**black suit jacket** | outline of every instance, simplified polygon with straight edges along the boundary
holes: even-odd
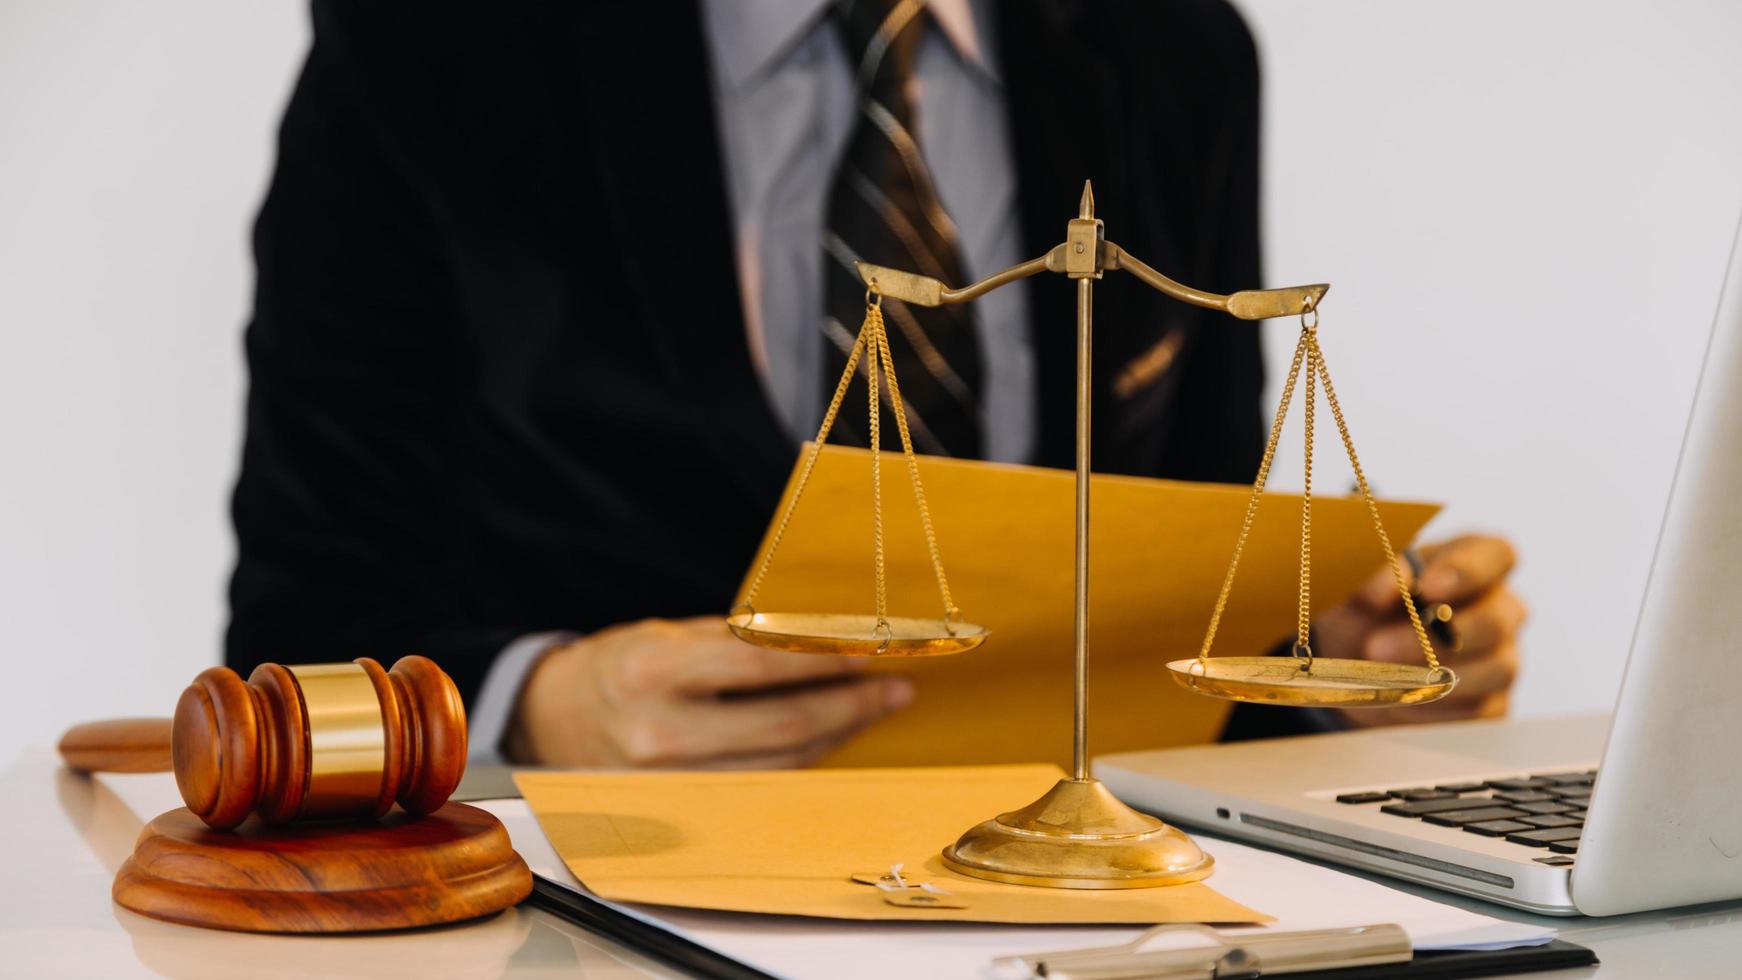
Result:
[[[233,504],[240,556],[232,583],[226,660],[244,673],[259,661],[308,662],[423,652],[438,659],[470,699],[497,651],[519,634],[546,629],[592,630],[641,617],[723,613],[756,546],[796,455],[797,442],[777,424],[747,350],[700,11],[695,5],[624,0],[402,11],[380,4],[315,0],[313,47],[282,124],[276,173],[254,230],[258,291],[246,344],[251,375],[243,465]],[[1222,0],[1003,0],[994,29],[1004,75],[1027,254],[1037,256],[1061,240],[1087,177],[1111,237],[1166,273],[1199,287],[1226,292],[1258,285],[1258,72],[1252,39]],[[1261,365],[1256,325],[1178,304],[1129,279],[1109,277],[1097,291],[1096,468],[1198,480],[1250,481],[1262,450]],[[1027,282],[1038,371],[1039,463],[1072,465],[1074,290],[1050,275]],[[1171,330],[1183,332],[1173,369],[1130,397],[1115,397],[1108,379]]]

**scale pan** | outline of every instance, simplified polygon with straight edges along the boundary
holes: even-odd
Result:
[[[739,612],[727,617],[727,625],[738,638],[759,646],[791,652],[861,656],[916,657],[951,655],[968,651],[980,645],[990,633],[983,627],[967,623],[955,623],[952,628],[941,619],[887,617],[888,631],[880,630],[875,615],[767,612]]]
[[[1350,708],[1429,703],[1447,695],[1455,686],[1458,678],[1451,669],[1358,660],[1313,658],[1309,670],[1302,670],[1303,659],[1286,656],[1270,657],[1212,657],[1202,666],[1196,658],[1172,661],[1167,666],[1176,682],[1195,693],[1237,701],[1284,706],[1329,706]]]

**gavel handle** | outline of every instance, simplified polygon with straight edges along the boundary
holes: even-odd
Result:
[[[62,737],[57,746],[59,754],[70,769],[83,772],[107,772],[130,773],[165,772],[172,770],[172,721],[168,718],[128,718],[85,723],[73,726]]]

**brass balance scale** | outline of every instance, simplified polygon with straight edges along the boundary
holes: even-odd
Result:
[[[740,605],[726,619],[733,632],[746,642],[787,651],[855,656],[935,656],[966,652],[984,643],[989,630],[966,621],[953,602],[915,457],[881,311],[884,296],[923,306],[965,302],[1041,272],[1061,273],[1077,282],[1074,771],[1036,802],[973,826],[943,853],[944,864],[959,873],[1002,882],[1081,889],[1140,888],[1196,881],[1209,875],[1214,861],[1184,832],[1126,806],[1088,774],[1087,731],[1092,284],[1108,270],[1123,270],[1168,296],[1248,320],[1299,315],[1301,332],[1230,562],[1197,657],[1167,664],[1176,682],[1201,695],[1274,705],[1356,707],[1427,703],[1447,695],[1458,681],[1454,672],[1439,663],[1360,465],[1317,338],[1318,306],[1329,287],[1324,284],[1216,295],[1176,283],[1106,239],[1086,182],[1077,217],[1068,223],[1066,240],[1045,254],[960,289],[905,271],[858,262],[868,292],[866,317],[788,503]],[[1311,498],[1314,409],[1320,383],[1423,655],[1423,666],[1314,657],[1310,646]],[[753,605],[856,372],[863,367],[867,379],[875,586],[873,614],[759,611]],[[1303,373],[1305,390],[1305,488],[1302,499],[1298,631],[1290,657],[1209,657],[1272,463],[1288,408]],[[897,617],[888,615],[881,508],[880,391],[886,388],[942,602],[940,618]]]

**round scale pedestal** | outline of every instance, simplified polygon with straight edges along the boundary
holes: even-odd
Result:
[[[321,933],[387,930],[454,922],[490,914],[518,903],[531,891],[532,879],[526,864],[513,849],[502,823],[486,811],[450,802],[423,818],[397,810],[381,820],[269,827],[254,817],[233,831],[214,831],[185,808],[170,811],[149,822],[115,880],[111,894],[119,905],[144,915],[182,924],[243,931],[282,933]]]
[[[944,864],[954,871],[974,877],[1010,883],[1080,889],[1122,889],[1164,886],[1201,880],[1211,873],[1213,861],[1189,836],[1155,818],[1125,806],[1096,779],[1064,779],[1033,804],[976,825],[943,853]]]

